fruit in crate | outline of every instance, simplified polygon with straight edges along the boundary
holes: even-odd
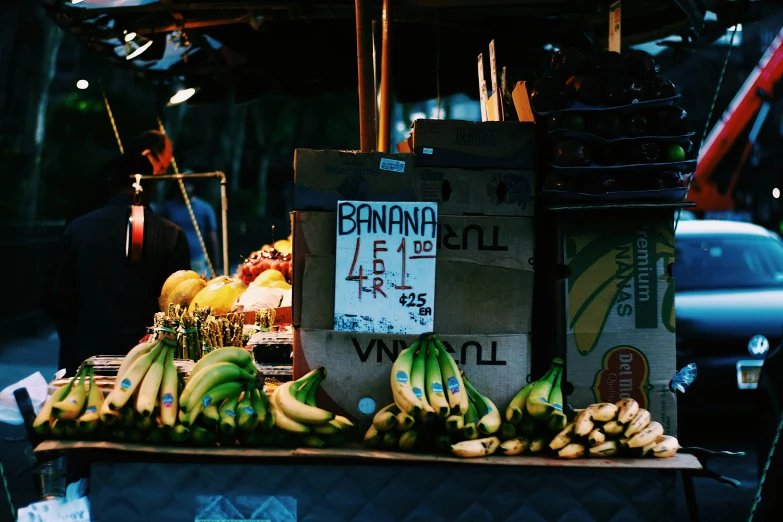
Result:
[[[171,305],[178,305],[184,308],[188,308],[193,299],[208,283],[202,278],[200,277],[196,279],[188,279],[180,283],[169,296],[162,310],[167,311]]]
[[[253,282],[263,273],[271,269],[280,272],[283,276],[284,280],[290,284],[292,280],[292,265],[291,261],[292,251],[292,245],[290,239],[284,239],[265,245],[259,250],[254,252],[239,266],[237,275],[245,284],[249,284]]]
[[[188,310],[191,314],[195,311],[196,307],[200,308],[211,307],[213,315],[223,315],[229,313],[237,300],[247,289],[247,285],[240,281],[222,277],[211,280],[191,301]]]
[[[251,287],[265,286],[270,287],[275,283],[286,282],[286,278],[281,271],[274,269],[267,269],[259,274],[248,286]]]
[[[180,284],[189,280],[195,280],[204,279],[199,274],[191,270],[180,270],[170,275],[165,281],[160,294],[158,302],[162,311],[168,309],[169,297],[175,291]]]

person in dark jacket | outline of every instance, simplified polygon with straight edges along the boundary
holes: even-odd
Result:
[[[130,210],[134,197],[129,174],[164,173],[169,164],[156,164],[148,155],[127,153],[113,162],[114,170],[109,181],[109,200],[105,206],[75,219],[65,229],[60,243],[53,285],[49,301],[49,312],[54,317],[61,343],[59,368],[66,368],[70,376],[85,359],[95,355],[125,355],[144,335],[158,309],[158,296],[167,277],[174,271],[191,268],[187,237],[177,225],[157,215],[145,206],[143,257],[139,262],[131,262],[126,253],[126,240]]]

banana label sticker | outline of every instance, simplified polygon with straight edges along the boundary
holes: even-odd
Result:
[[[127,391],[131,386],[131,382],[130,380],[126,378],[125,380],[124,378],[120,384],[120,387],[121,391]]]
[[[602,368],[597,373],[593,387],[593,392],[597,403],[606,402],[614,403],[622,399],[631,398],[637,401],[641,407],[647,409],[649,405],[649,392],[652,388],[648,381],[649,375],[649,367],[647,359],[642,352],[632,346],[619,346],[607,351],[603,359]]]
[[[396,379],[398,382],[403,384],[408,383],[408,375],[404,372],[401,371],[396,374]]]
[[[253,415],[255,412],[253,408],[251,407],[243,407],[243,412],[248,415]]]
[[[164,408],[171,408],[173,404],[174,400],[173,396],[171,393],[167,393],[162,396],[161,401],[162,404]]]
[[[413,387],[412,390],[412,391],[417,398],[421,398],[423,394],[422,390],[421,389],[417,387]]]
[[[225,414],[230,417],[234,418],[236,417],[236,413],[232,410],[229,409],[225,410]]]
[[[460,390],[459,382],[456,377],[452,376],[448,378],[447,383],[447,387],[450,391],[452,395],[458,394]]]
[[[202,397],[202,405],[205,409],[206,408],[212,403],[212,397],[209,395]]]
[[[433,382],[431,386],[432,391],[437,394],[441,394],[442,395],[444,391],[442,384],[442,383],[437,382]]]
[[[97,407],[95,406],[90,406],[86,408],[85,413],[94,413],[97,411]]]

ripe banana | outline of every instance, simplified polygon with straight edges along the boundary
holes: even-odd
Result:
[[[243,388],[243,384],[236,382],[227,382],[216,386],[206,392],[199,402],[179,419],[183,425],[190,426],[195,422],[202,411],[213,403],[219,403],[228,398],[239,394]],[[192,400],[197,397],[191,397]]]
[[[555,410],[550,417],[547,423],[547,429],[552,432],[557,432],[562,431],[568,423],[566,415],[561,411]]]
[[[365,434],[364,438],[364,442],[365,446],[372,448],[378,447],[381,443],[383,435],[375,427],[371,425]]]
[[[525,386],[514,396],[506,410],[505,415],[506,420],[512,424],[517,425],[521,422],[526,411],[526,402],[531,390],[532,390],[537,381],[533,381]]]
[[[249,373],[255,375],[256,371],[252,354],[243,348],[235,347],[224,347],[208,353],[198,361],[191,371],[188,379],[191,380],[201,373],[205,369],[211,365],[223,362],[227,363],[231,363],[242,368]]]
[[[62,438],[66,433],[66,423],[68,422],[60,419],[53,419],[50,429],[51,436],[54,438]]]
[[[470,399],[475,405],[479,416],[478,429],[482,434],[491,435],[498,431],[502,422],[499,410],[491,400],[477,391],[472,385],[467,378],[463,374],[463,380]]]
[[[445,394],[442,375],[438,361],[437,347],[431,342],[425,342],[421,350],[427,349],[425,381],[427,402],[431,405],[440,419],[444,419],[449,416],[451,409],[447,398]]]
[[[451,415],[446,419],[445,424],[445,428],[448,434],[455,434],[460,432],[464,426],[464,417],[459,415]]]
[[[341,425],[342,429],[346,429],[354,427],[354,425],[350,420],[345,417],[340,415],[336,415],[334,419],[334,421]]]
[[[532,439],[529,447],[529,451],[533,454],[536,454],[541,452],[546,448],[547,444],[547,440],[542,437],[537,437]]]
[[[550,441],[549,446],[553,451],[557,451],[565,447],[571,443],[572,439],[575,435],[575,423],[570,423]]]
[[[77,419],[77,426],[81,432],[87,434],[97,431],[100,426],[100,410],[104,401],[104,396],[102,391],[99,387],[95,380],[93,365],[89,365],[90,388],[88,394],[86,406],[84,413]]]
[[[512,456],[522,454],[529,448],[530,444],[530,440],[525,437],[517,437],[504,441],[506,442],[501,443],[500,448],[503,453],[508,456]]]
[[[162,338],[157,340],[138,344],[128,352],[122,361],[116,375],[116,382],[120,382],[130,367],[136,362],[139,357],[148,353],[158,346],[162,342]]]
[[[612,421],[616,419],[619,409],[617,405],[610,403],[597,403],[586,408],[592,411],[592,418],[594,422],[601,422],[603,423]]]
[[[121,379],[117,379],[113,390],[110,396],[109,406],[112,410],[117,411],[123,408],[135,393],[147,372],[150,367],[167,345],[160,341],[152,350],[138,357],[134,363],[128,369]]]
[[[57,402],[52,405],[52,413],[57,418],[65,421],[74,420],[80,416],[85,405],[87,393],[85,387],[85,380],[87,373],[87,365],[81,369],[79,376],[79,380],[76,384],[72,386],[67,396],[63,399]]]
[[[621,435],[624,431],[624,426],[616,420],[612,420],[604,424],[600,429],[604,433],[609,436],[617,436]]]
[[[620,448],[619,442],[615,440],[611,440],[602,443],[598,445],[594,446],[589,449],[589,456],[594,457],[609,457],[613,456],[617,454]]]
[[[282,387],[278,387],[273,393],[270,400],[270,410],[274,418],[275,424],[279,429],[289,433],[301,433],[299,434],[309,433],[311,430],[310,426],[304,424],[292,419],[285,414],[280,407],[279,402]]]
[[[187,412],[194,408],[201,403],[202,399],[208,391],[219,385],[226,383],[241,383],[254,381],[254,376],[243,370],[235,364],[226,362],[219,362],[209,366],[209,371],[204,371],[195,378],[190,378],[180,398],[180,408]]]
[[[34,431],[39,434],[44,435],[50,432],[51,425],[53,420],[52,413],[53,404],[62,400],[69,394],[72,387],[79,376],[76,375],[66,384],[58,388],[46,402],[34,420],[33,427]]]
[[[651,443],[656,441],[658,437],[664,435],[664,428],[658,421],[649,422],[649,425],[641,431],[632,436],[628,442],[628,448],[636,448],[643,447]]]
[[[411,429],[403,432],[399,435],[398,444],[399,449],[403,451],[413,451],[417,438],[417,432]]]
[[[588,409],[584,409],[578,413],[574,419],[574,433],[578,436],[583,437],[588,435],[594,428],[594,424],[592,418],[592,410]]]
[[[291,387],[294,382],[290,381],[283,384],[275,390],[278,405],[284,415],[295,421],[305,424],[322,424],[330,421],[334,418],[334,414],[326,410],[305,404],[297,400]]]
[[[136,400],[136,411],[146,418],[151,415],[159,398],[160,387],[165,369],[165,363],[169,349],[163,349],[157,359],[151,364],[144,377],[139,388]]]
[[[401,432],[405,432],[413,427],[415,423],[415,419],[406,413],[404,412],[400,412],[395,416],[396,423],[396,427],[397,431]]]
[[[627,398],[629,399],[624,399],[616,403],[618,407],[617,418],[616,420],[621,424],[626,424],[632,421],[637,414],[640,408],[639,404],[633,399]]]
[[[427,399],[426,384],[427,355],[425,343],[420,343],[419,348],[413,359],[410,378],[412,392],[419,400],[422,408],[421,415],[421,420],[425,422],[431,422],[437,419],[437,413]]]
[[[651,456],[653,448],[658,444],[658,441],[662,441],[664,436],[660,436],[654,441],[646,445],[640,449],[639,454],[640,457],[644,457]]]
[[[99,411],[99,415],[102,422],[104,426],[112,426],[116,424],[119,420],[119,413],[115,411],[111,410],[110,406],[111,394],[114,392],[110,392],[108,396],[104,400]]]
[[[250,433],[254,431],[258,425],[258,415],[253,406],[254,393],[256,390],[254,383],[248,383],[245,386],[243,395],[237,407],[237,429],[243,433]]]
[[[381,446],[388,450],[396,449],[398,444],[398,437],[396,433],[392,431],[386,431],[382,437]]]
[[[433,335],[432,340],[438,351],[437,358],[441,370],[443,382],[447,390],[448,401],[451,409],[451,414],[463,415],[467,412],[469,399],[464,384],[461,373],[454,358],[448,352],[445,347],[437,336]]]
[[[167,350],[166,359],[164,363],[164,371],[160,387],[159,400],[161,424],[170,428],[174,426],[177,420],[178,404],[178,394],[179,396],[177,369],[174,363],[174,349]]]
[[[419,417],[422,407],[421,402],[412,391],[411,387],[410,376],[415,353],[421,343],[417,341],[410,347],[399,353],[397,358],[393,364],[390,379],[391,388],[394,399],[401,411],[404,411],[415,418]]]
[[[395,403],[391,403],[377,412],[373,418],[372,424],[380,431],[384,432],[393,429],[397,424],[396,414],[399,413],[399,409]]]
[[[460,442],[451,446],[452,453],[460,457],[467,458],[488,456],[493,454],[500,445],[500,440],[495,436],[485,438]]]
[[[467,414],[464,417],[464,424],[461,431],[464,438],[469,440],[478,439],[479,435],[477,425],[479,418],[477,410],[473,402],[469,400],[469,406]]]
[[[341,425],[334,420],[327,423],[313,426],[312,431],[318,435],[329,436],[340,434],[342,431]]]
[[[572,443],[567,445],[558,451],[558,455],[560,458],[571,459],[582,457],[585,453],[586,448],[581,444],[576,443]]]
[[[663,458],[673,457],[681,447],[675,437],[671,436],[664,436],[658,440],[656,444],[652,449],[652,453],[654,457]]]
[[[529,394],[526,403],[526,411],[534,418],[541,421],[547,420],[555,408],[549,401],[549,396],[551,395],[555,382],[562,370],[561,365],[553,364],[546,376],[536,382]]]
[[[631,420],[626,429],[624,434],[625,438],[629,438],[645,429],[651,423],[651,416],[648,410],[642,408],[638,410],[636,416]]]
[[[593,447],[599,446],[606,442],[606,437],[604,433],[598,429],[594,429],[589,433],[588,438],[589,443]]]
[[[204,408],[201,414],[201,420],[205,427],[209,428],[213,428],[217,426],[220,421],[220,412],[217,404],[213,403],[208,406],[209,407]]]

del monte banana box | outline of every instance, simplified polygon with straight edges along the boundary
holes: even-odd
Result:
[[[294,187],[294,208],[300,210],[311,209],[335,211],[339,200],[374,201],[414,201],[412,174],[412,154],[365,153],[350,151],[296,149],[294,159],[295,182]]]
[[[630,396],[651,412],[653,419],[660,421],[667,433],[675,434],[677,419],[676,396],[669,390],[669,383],[676,371],[676,358],[674,308],[674,278],[669,276],[669,265],[674,262],[673,212],[654,212],[634,210],[621,215],[616,211],[611,217],[584,217],[564,222],[565,258],[569,269],[566,286],[567,340],[567,365],[568,379],[574,386],[574,392],[568,401],[575,407],[582,407],[594,402],[613,402]]]
[[[327,377],[319,386],[318,404],[325,408],[341,413],[364,424],[369,424],[374,413],[393,401],[390,385],[390,376],[392,364],[400,351],[412,345],[418,336],[349,332],[296,328],[294,335],[294,379],[298,378],[319,365],[327,368]],[[441,341],[478,390],[491,399],[502,412],[513,397],[526,383],[530,365],[529,334],[513,335],[439,335]]]
[[[530,332],[532,311],[534,222],[528,218],[440,215],[437,239],[434,327],[438,332],[469,334],[517,334]],[[292,216],[294,236],[293,324],[305,328],[329,330],[333,328],[334,318],[336,213],[330,212],[294,212]]]

